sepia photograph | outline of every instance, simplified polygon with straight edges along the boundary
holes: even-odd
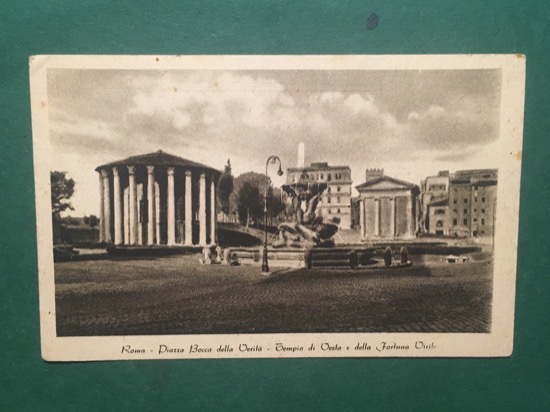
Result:
[[[525,69],[525,57],[513,55],[423,56],[32,56],[30,62],[38,242],[42,351],[44,359],[58,361],[128,359],[271,357],[325,357],[510,356],[512,349]]]

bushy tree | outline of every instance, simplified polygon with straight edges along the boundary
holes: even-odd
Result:
[[[54,171],[50,173],[51,187],[51,197],[52,213],[58,215],[62,212],[68,210],[74,210],[70,202],[70,199],[74,193],[75,185],[75,181],[71,178],[67,178],[66,172]]]
[[[71,178],[67,178],[66,172],[56,171],[52,171],[50,174],[51,190],[51,201],[54,242],[64,241],[65,240],[63,223],[61,217],[61,213],[67,210],[74,210],[70,202],[70,199],[74,193],[75,185],[75,181]]]
[[[99,219],[98,217],[94,215],[90,215],[89,218],[89,226],[93,228],[93,227],[97,227],[99,224]]]
[[[257,222],[263,215],[263,203],[259,188],[253,183],[249,181],[245,181],[240,187],[237,193],[237,210],[240,222],[248,227],[251,221]]]
[[[281,190],[277,188],[273,188],[271,179],[263,174],[252,172],[247,172],[234,179],[234,190],[230,198],[231,207],[230,211],[237,214],[241,223],[249,225],[251,221],[257,223],[264,218],[263,207],[264,209],[264,201],[265,185],[267,182],[268,190],[267,194],[268,208],[268,218],[275,218],[285,210],[285,205],[281,198]],[[250,202],[247,208],[246,202]]]
[[[267,206],[268,210],[268,217],[273,218],[278,216],[285,211],[286,207],[285,203],[282,199],[282,190],[278,188],[274,188],[270,186],[268,190],[268,202]]]
[[[94,227],[96,227],[99,223],[99,219],[97,216],[93,215],[88,215],[90,216],[84,216],[83,218],[83,222],[87,225],[93,228]]]
[[[266,175],[254,172],[247,172],[240,175],[234,179],[234,188],[233,192],[230,197],[230,209],[231,213],[238,213],[238,195],[243,185],[247,182],[258,189],[260,196],[262,196],[262,203],[263,201],[263,197]],[[268,186],[271,186],[271,182],[268,177]]]

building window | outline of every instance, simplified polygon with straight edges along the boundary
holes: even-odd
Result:
[[[463,213],[466,214],[468,213],[468,209],[463,209]]]
[[[485,209],[481,209],[482,214],[486,213],[485,212]]]
[[[458,224],[457,219],[453,219],[453,225],[457,225]]]
[[[464,219],[463,222],[464,225],[467,225],[468,224],[468,220],[466,219]]]
[[[324,175],[323,172],[320,176],[321,179],[324,179]]]
[[[466,198],[464,198],[464,203],[467,204],[468,203],[468,199]]]
[[[331,181],[331,174],[329,173],[327,173],[327,181]]]
[[[443,214],[445,214],[445,209],[436,209],[434,213],[434,214],[438,215]]]
[[[476,195],[474,198],[474,202],[477,203],[478,199]]]
[[[457,213],[457,209],[453,209],[453,213],[457,214],[455,213]]]
[[[337,211],[337,213],[341,213],[341,209],[338,208]]]
[[[339,185],[337,188],[338,193],[339,192],[341,191],[341,187]]]
[[[328,214],[331,214],[331,210],[332,209],[328,208]]]
[[[457,204],[457,199],[453,199],[453,203],[456,204]]]
[[[485,197],[482,197],[481,202],[484,203],[485,203]]]
[[[481,220],[481,224],[484,225],[485,225],[485,220],[483,217]]]
[[[331,198],[329,197],[327,197],[327,200],[330,205],[331,202]]]
[[[474,209],[474,213],[477,213],[477,209]]]
[[[436,226],[437,227],[443,227],[443,221],[439,220],[441,221],[437,221]]]
[[[331,194],[331,187],[329,186],[327,190],[329,194],[330,192]]]
[[[339,197],[337,197],[337,203],[340,203],[341,202],[341,198]]]

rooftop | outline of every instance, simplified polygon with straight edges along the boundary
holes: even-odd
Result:
[[[351,170],[349,166],[331,166],[326,162],[312,162],[310,166],[305,166],[304,168],[294,167],[293,167],[286,169],[290,172],[302,171],[331,170]]]
[[[147,166],[182,167],[192,169],[196,169],[209,171],[220,174],[220,171],[209,166],[186,159],[158,150],[158,151],[151,153],[129,157],[124,159],[112,162],[99,166],[94,170],[98,171],[118,166]]]
[[[361,191],[361,189],[364,189],[374,185],[380,182],[387,181],[403,186],[409,189],[414,189],[417,187],[415,184],[387,176],[384,175],[376,178],[370,179],[363,183],[357,186],[356,187],[357,190]]]

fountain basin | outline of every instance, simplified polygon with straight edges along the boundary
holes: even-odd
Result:
[[[361,265],[366,265],[375,254],[376,252],[374,248],[339,246],[327,248],[320,247],[300,248],[268,248],[269,267],[315,268],[354,268]],[[263,249],[261,248],[231,248],[230,251],[231,256],[236,256],[240,264],[261,266]]]

